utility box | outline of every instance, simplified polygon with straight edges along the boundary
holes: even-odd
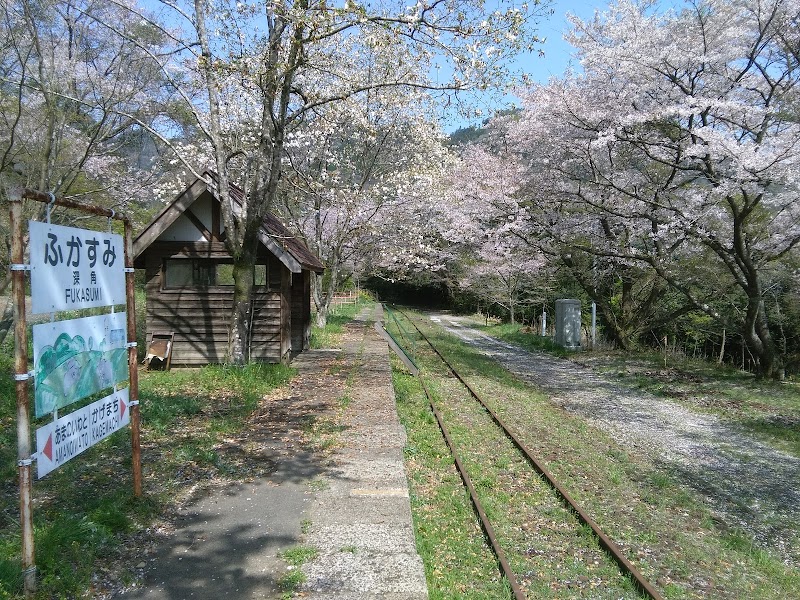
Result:
[[[560,299],[555,302],[555,343],[567,349],[580,349],[581,345],[581,304],[579,300],[575,299]]]

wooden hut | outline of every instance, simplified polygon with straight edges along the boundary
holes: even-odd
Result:
[[[147,339],[164,338],[171,340],[171,364],[188,366],[224,362],[228,338],[228,326],[233,304],[232,258],[224,246],[225,234],[214,174],[208,173],[188,186],[148,224],[133,242],[134,267],[146,270],[146,317]],[[254,282],[250,356],[252,361],[269,362],[287,361],[290,356],[308,348],[311,318],[310,278],[312,272],[321,273],[325,267],[274,215],[267,215],[259,232],[259,244]],[[230,186],[233,202],[240,203],[243,196],[241,188]]]

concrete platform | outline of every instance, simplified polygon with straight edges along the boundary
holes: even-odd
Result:
[[[229,598],[281,599],[280,579],[288,573],[287,565],[277,554],[296,545],[315,547],[319,553],[316,559],[302,567],[308,579],[298,591],[298,597],[317,599],[361,600],[365,599],[424,600],[428,597],[423,565],[415,546],[402,450],[407,438],[397,416],[387,346],[371,326],[381,308],[377,306],[347,327],[341,351],[313,351],[299,355],[293,364],[299,371],[286,397],[270,399],[255,422],[248,438],[259,442],[259,455],[275,466],[268,475],[255,481],[217,486],[181,506],[167,528],[170,532],[157,540],[155,553],[142,562],[143,582],[119,596],[132,599],[163,600]],[[304,414],[330,418],[344,392],[352,399],[338,422],[343,428],[334,453],[312,452],[301,443]]]
[[[415,547],[403,453],[406,436],[397,416],[387,346],[370,325],[382,315],[378,312],[360,317],[361,335],[349,337],[342,349],[355,373],[347,392],[352,400],[344,416],[343,446],[332,456],[335,467],[321,476],[326,486],[316,494],[308,510],[312,524],[305,543],[320,550],[318,558],[302,567],[308,578],[302,589],[305,598],[320,599],[331,598],[354,600],[377,598],[400,600],[424,599],[428,597],[423,565]]]

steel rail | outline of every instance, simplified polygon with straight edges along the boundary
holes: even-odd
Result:
[[[532,453],[527,447],[506,425],[502,420],[481,398],[475,391],[461,376],[407,314],[397,309],[410,322],[425,341],[444,363],[456,378],[464,385],[471,395],[487,412],[495,422],[526,458],[536,471],[540,473],[582,523],[591,528],[598,541],[608,554],[618,565],[622,573],[631,577],[640,591],[654,600],[663,600],[662,596],[654,587],[623,554],[621,549],[603,532],[598,524],[582,509],[566,490],[540,461],[536,459]]]
[[[527,596],[520,587],[495,534],[494,530],[485,512],[470,478],[458,454],[454,443],[433,400],[431,395],[420,373],[418,378],[447,445],[453,457],[456,467],[463,482],[469,493],[471,501],[479,517],[483,530],[500,565],[501,570],[509,584],[516,600],[526,600]]]

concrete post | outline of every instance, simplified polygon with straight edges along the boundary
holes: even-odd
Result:
[[[575,299],[561,299],[556,301],[556,325],[555,342],[564,347],[570,349],[580,349],[581,345],[581,308],[580,301]]]

